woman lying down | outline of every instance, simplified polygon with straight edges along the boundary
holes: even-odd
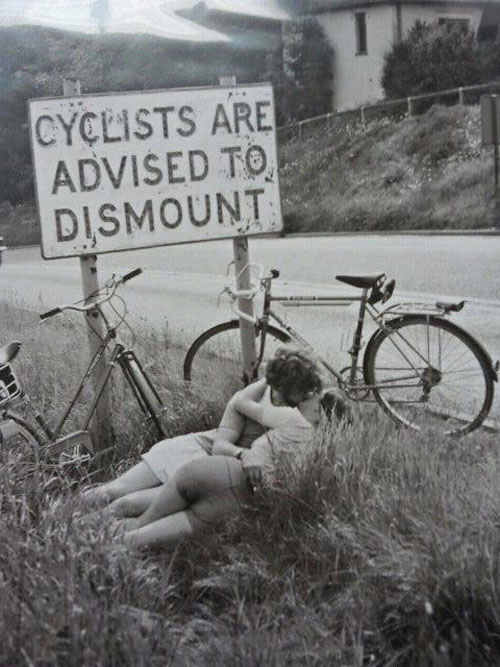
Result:
[[[237,392],[229,401],[214,439],[212,455],[196,459],[184,465],[156,489],[151,501],[145,510],[138,504],[138,515],[118,521],[124,532],[124,542],[134,547],[166,545],[188,536],[197,534],[240,514],[244,505],[252,504],[256,487],[271,484],[280,460],[298,457],[311,450],[314,442],[314,431],[319,422],[322,406],[330,411],[333,405],[337,417],[342,416],[344,410],[343,401],[331,393],[323,393],[320,370],[314,359],[304,351],[285,347],[279,349],[266,367],[266,377]],[[249,448],[240,446],[240,438],[248,422],[257,423],[268,430],[254,440]],[[110,510],[119,515],[123,499],[110,504]],[[127,506],[129,516],[134,512],[130,502]]]

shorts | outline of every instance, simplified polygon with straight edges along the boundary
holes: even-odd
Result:
[[[242,463],[233,457],[221,456],[211,456],[207,458],[189,463],[176,474],[177,491],[189,503],[189,507],[197,519],[205,523],[214,524],[239,514],[245,505],[251,504],[253,495],[245,479]]]
[[[164,483],[186,464],[194,460],[207,458],[210,454],[216,432],[215,430],[187,434],[163,440],[152,446],[150,450],[142,455],[142,458],[162,483]]]

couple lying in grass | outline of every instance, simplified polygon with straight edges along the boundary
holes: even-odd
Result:
[[[261,484],[270,484],[280,459],[299,456],[310,449],[322,409],[340,418],[344,412],[343,400],[331,392],[323,392],[320,368],[314,358],[305,351],[290,347],[281,347],[267,364],[265,378],[250,385],[235,394],[228,403],[218,429],[186,435],[161,441],[142,456],[142,461],[116,479],[84,492],[89,501],[107,504],[109,511],[120,521],[126,543],[138,547],[170,544],[183,537],[200,533],[240,513],[244,505],[252,502],[255,491]]]

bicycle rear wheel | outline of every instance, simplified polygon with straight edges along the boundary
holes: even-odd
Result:
[[[369,342],[364,359],[364,376],[367,384],[376,386],[373,390],[374,397],[388,414],[396,421],[417,430],[428,431],[443,435],[463,435],[477,428],[485,419],[491,407],[494,390],[491,363],[483,348],[466,332],[452,323],[437,317],[421,315],[413,315],[396,319],[386,324],[386,330],[377,332]]]
[[[232,320],[227,322],[219,324],[203,333],[191,346],[187,353],[184,363],[184,379],[192,383],[193,388],[202,396],[226,402],[237,390],[243,386],[241,349],[240,330],[240,324],[238,320]],[[290,341],[290,336],[283,331],[272,326],[267,326],[264,354],[259,370],[259,376],[264,374],[267,359],[272,357],[277,347]],[[257,323],[255,331],[257,355],[259,352],[261,329]]]

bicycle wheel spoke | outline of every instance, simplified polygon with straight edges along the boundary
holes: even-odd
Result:
[[[227,322],[211,329],[196,341],[188,352],[184,366],[184,377],[191,382],[193,389],[197,394],[218,400],[227,401],[235,391],[243,386],[243,370],[240,333],[239,326],[231,322]],[[264,355],[259,370],[259,375],[263,376],[267,361],[274,353],[276,349],[284,344],[288,340],[288,336],[279,330],[269,328],[266,337]],[[256,353],[260,352],[260,333],[256,333]]]
[[[444,433],[462,433],[473,429],[484,419],[491,405],[493,390],[491,378],[487,369],[487,362],[480,348],[470,336],[452,324],[438,318],[424,316],[416,317],[391,322],[391,329],[377,338],[366,364],[367,382],[375,385],[374,395],[388,413],[397,420],[416,429],[427,429]]]

